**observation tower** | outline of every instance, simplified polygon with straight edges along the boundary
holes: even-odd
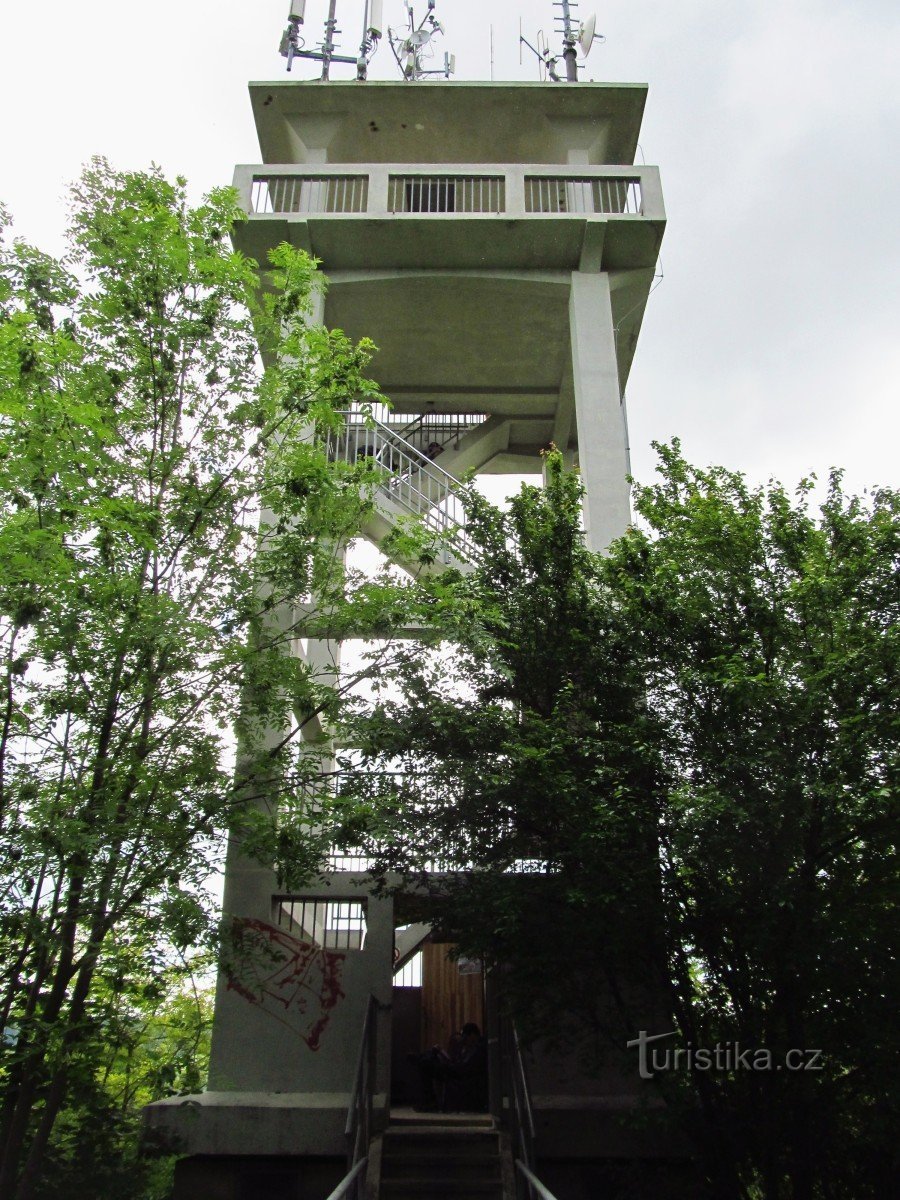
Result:
[[[541,453],[553,442],[584,479],[587,543],[601,551],[630,524],[628,439],[624,396],[666,220],[657,168],[633,164],[647,91],[646,85],[580,82],[578,60],[590,46],[594,26],[576,21],[573,4],[559,4],[563,51],[554,59],[543,45],[535,50],[549,79],[531,83],[456,81],[451,55],[428,57],[443,32],[430,0],[421,20],[391,0],[408,27],[396,33],[382,26],[382,4],[342,1],[348,23],[364,7],[360,52],[341,55],[334,3],[330,2],[322,42],[307,50],[307,4],[293,3],[281,48],[293,73],[277,81],[249,84],[262,161],[236,167],[235,180],[248,219],[233,231],[238,249],[262,262],[284,240],[320,259],[330,285],[314,319],[379,346],[370,371],[394,406],[369,421],[349,410],[336,452],[352,457],[364,445],[392,467],[364,533],[378,546],[399,520],[416,517],[450,537],[444,564],[467,567],[466,522],[455,492],[462,473],[541,473]],[[352,862],[335,859],[332,872],[298,893],[284,894],[271,870],[244,856],[236,843],[229,849],[223,908],[267,969],[250,977],[231,965],[218,980],[209,1091],[150,1106],[147,1125],[180,1148],[176,1197],[323,1199],[356,1166],[347,1196],[369,1176],[369,1196],[378,1194],[370,1163],[358,1167],[387,1122],[406,1051],[439,1040],[453,1018],[481,1020],[491,1044],[491,1127],[503,1129],[516,1097],[512,1067],[501,1062],[490,992],[477,972],[461,975],[422,925],[396,930],[393,900],[374,897]],[[531,1063],[538,1163],[555,1163],[560,1200],[576,1195],[577,1161],[596,1157],[659,1152],[626,1140],[615,1115],[629,1101],[620,1078],[581,1080],[576,1066],[549,1061]],[[338,676],[340,646],[312,636],[295,644],[312,669]],[[367,80],[370,53],[390,41],[399,66],[397,81]],[[424,946],[424,978],[414,987],[396,975]],[[381,1196],[418,1194],[390,1190],[383,1170]],[[465,1196],[496,1194],[470,1184]]]

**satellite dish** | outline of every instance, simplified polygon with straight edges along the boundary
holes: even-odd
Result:
[[[582,25],[581,28],[578,41],[583,57],[587,58],[596,35],[595,34],[597,18],[595,14],[591,14]]]

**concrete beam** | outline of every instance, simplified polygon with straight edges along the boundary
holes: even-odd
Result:
[[[439,465],[450,474],[459,477],[469,471],[478,471],[500,452],[508,447],[509,443],[511,425],[509,419],[501,416],[493,416],[461,437],[456,449],[445,449],[440,456]]]

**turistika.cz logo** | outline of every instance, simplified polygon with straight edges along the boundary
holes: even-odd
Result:
[[[627,1042],[626,1048],[638,1047],[639,1077],[650,1080],[656,1072],[684,1070],[689,1071],[713,1071],[732,1072],[738,1070],[765,1071],[786,1071],[823,1070],[822,1050],[793,1048],[780,1055],[765,1047],[747,1048],[736,1042],[727,1041],[710,1047],[694,1047],[690,1042],[685,1046],[661,1046],[654,1044],[677,1035],[675,1031],[652,1035],[641,1029],[638,1037]]]

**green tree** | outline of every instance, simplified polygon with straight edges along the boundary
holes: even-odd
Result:
[[[206,935],[203,883],[217,857],[222,827],[248,813],[247,837],[268,854],[275,844],[268,809],[316,761],[295,751],[301,730],[317,714],[333,715],[338,693],[288,652],[299,631],[292,606],[306,595],[343,597],[354,589],[332,549],[355,534],[376,478],[372,463],[330,463],[319,435],[336,421],[334,408],[375,394],[364,374],[372,347],[310,324],[311,294],[320,285],[311,259],[282,245],[265,276],[229,247],[228,228],[242,216],[231,190],[214,191],[198,208],[187,205],[183,179],[171,184],[158,172],[117,174],[98,159],[73,190],[69,258],[59,264],[19,241],[0,248],[0,1030],[0,1199],[28,1200],[38,1188],[53,1130],[78,1081],[96,1077],[104,1037],[144,953],[164,964]],[[241,778],[233,781],[232,723],[240,708]],[[284,729],[279,744],[259,746],[261,728]],[[374,609],[370,586],[361,606]]]
[[[711,1193],[717,1197],[877,1197],[887,1195],[898,1165],[891,1131],[897,1120],[897,793],[900,668],[900,495],[884,490],[863,499],[844,497],[836,475],[818,515],[809,511],[809,484],[792,497],[778,484],[753,489],[735,472],[692,469],[675,446],[661,448],[661,481],[634,491],[639,522],[602,557],[587,552],[579,532],[580,485],[551,454],[545,491],[526,487],[503,514],[473,499],[471,532],[482,548],[475,573],[447,582],[455,600],[443,608],[443,652],[429,659],[412,651],[388,675],[381,698],[352,728],[368,772],[348,775],[340,808],[345,840],[360,841],[376,856],[382,879],[395,870],[427,889],[429,862],[452,873],[433,882],[427,912],[456,934],[463,949],[504,967],[508,1005],[528,1033],[554,1027],[571,1039],[580,1029],[583,1051],[620,1056],[637,1030],[676,1031],[694,1048],[729,1043],[771,1054],[774,1070],[724,1069],[658,1072],[652,1083],[694,1144]],[[822,1053],[810,1070],[777,1070],[789,1050]]]
[[[209,954],[181,964],[168,961],[151,933],[148,946],[120,945],[104,954],[104,976],[96,981],[92,998],[94,1046],[80,1058],[80,1070],[73,1075],[70,1096],[55,1125],[42,1166],[39,1193],[43,1200],[68,1200],[72,1197],[102,1196],[104,1200],[163,1200],[171,1194],[175,1158],[166,1154],[150,1154],[141,1139],[141,1109],[147,1104],[166,1097],[201,1091],[207,1069],[212,1020],[213,990],[208,978],[211,962]]]

